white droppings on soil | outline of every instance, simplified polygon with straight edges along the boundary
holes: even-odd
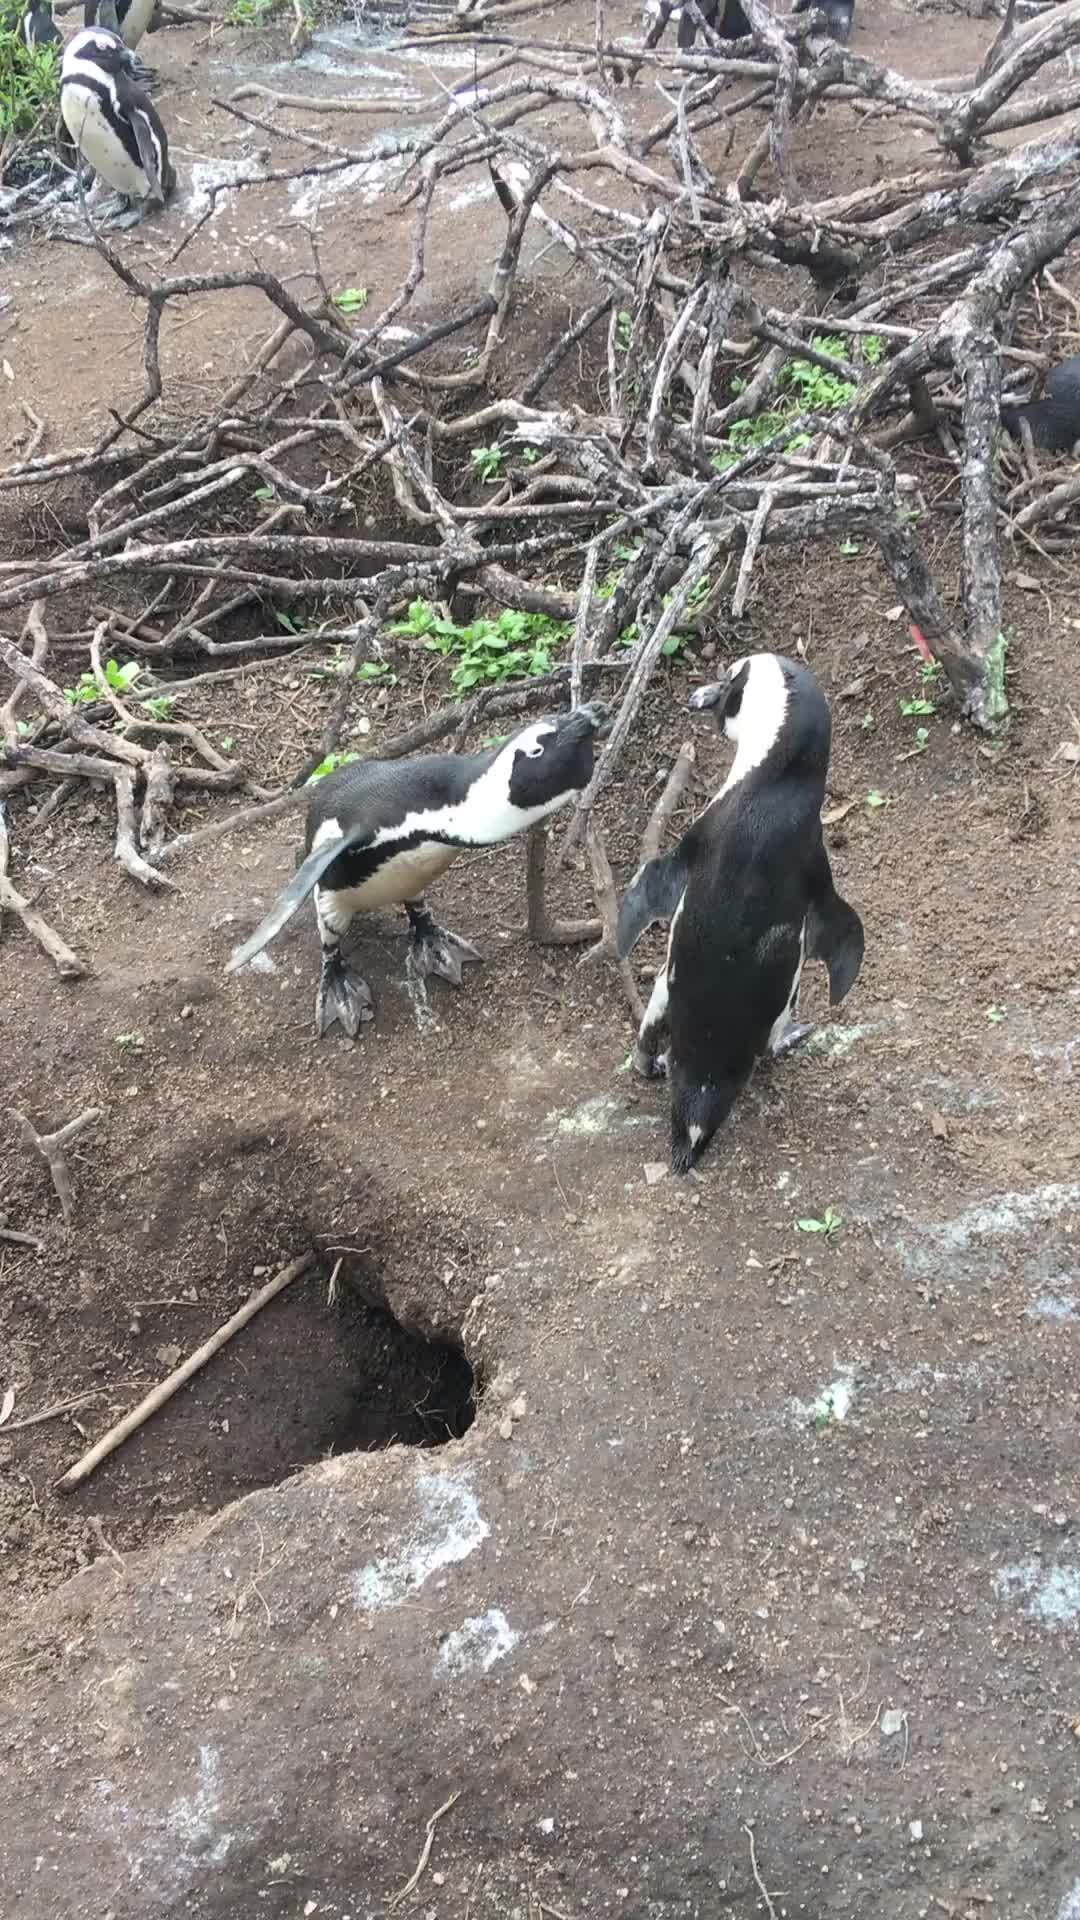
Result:
[[[289,196],[291,212],[298,219],[312,218],[323,208],[345,196],[350,196],[365,204],[372,204],[391,184],[404,157],[396,154],[386,158],[362,162],[334,174],[289,182]]]
[[[942,1255],[963,1256],[979,1241],[1019,1236],[1058,1217],[1080,1203],[1080,1182],[1058,1182],[1033,1189],[990,1195],[947,1220],[909,1223],[909,1233],[896,1235],[895,1245],[908,1272],[924,1273],[938,1265]]]
[[[181,207],[187,217],[199,217],[208,211],[211,205],[211,189],[256,180],[265,170],[265,160],[261,162],[252,157],[238,160],[219,159],[193,162],[189,172],[189,191]],[[219,200],[218,211],[222,204]]]
[[[886,1022],[880,1021],[868,1021],[861,1023],[847,1025],[839,1023],[819,1028],[804,1042],[802,1050],[808,1056],[844,1059],[858,1042],[871,1035],[884,1030]]]
[[[1077,1311],[1077,1304],[1075,1296],[1070,1294],[1042,1294],[1030,1303],[1026,1311],[1028,1317],[1041,1318],[1064,1322],[1077,1320],[1080,1316]]]
[[[417,1491],[420,1519],[416,1537],[396,1555],[385,1555],[357,1571],[352,1579],[354,1605],[358,1611],[375,1611],[400,1604],[440,1569],[464,1560],[487,1539],[491,1530],[481,1516],[468,1471],[417,1475]]]
[[[545,1138],[553,1124],[559,1133],[580,1136],[602,1135],[627,1128],[654,1124],[651,1115],[628,1114],[619,1100],[607,1095],[597,1095],[565,1114],[549,1114]]]
[[[841,1365],[834,1380],[823,1388],[812,1402],[805,1402],[796,1397],[788,1401],[788,1412],[796,1424],[823,1427],[833,1422],[842,1423],[848,1416],[856,1395],[855,1368]]]
[[[1080,1920],[1080,1879],[1077,1879],[1070,1890],[1064,1896],[1057,1910],[1056,1920]]]
[[[460,1628],[450,1632],[440,1649],[436,1666],[458,1673],[476,1670],[487,1672],[498,1661],[511,1653],[521,1640],[521,1635],[511,1628],[504,1612],[498,1608],[491,1608],[484,1615],[467,1617]]]
[[[1008,1601],[1023,1596],[1024,1611],[1029,1617],[1051,1626],[1073,1625],[1080,1617],[1080,1566],[1065,1564],[1047,1566],[1040,1560],[1032,1558],[1003,1567],[994,1577],[994,1589],[1000,1599]]]

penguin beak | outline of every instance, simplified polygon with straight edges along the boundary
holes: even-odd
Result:
[[[690,711],[709,711],[722,703],[728,690],[726,682],[709,684],[694,691],[688,703]]]

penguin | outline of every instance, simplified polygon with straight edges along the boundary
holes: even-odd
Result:
[[[232,973],[254,959],[312,892],[322,947],[322,966],[316,1002],[316,1035],[322,1037],[336,1020],[351,1040],[372,1016],[372,998],[366,982],[342,959],[342,942],[356,911],[403,903],[413,933],[406,976],[418,1015],[426,1001],[425,977],[434,974],[459,987],[463,962],[482,958],[471,944],[437,925],[426,903],[425,890],[465,848],[492,847],[551,815],[588,784],[592,774],[595,736],[607,724],[607,710],[597,701],[529,725],[500,746],[479,755],[426,755],[398,761],[361,760],[323,778],[313,787],[306,820],[305,859],[250,938],[232,953],[225,971]]]
[[[78,31],[66,45],[61,70],[60,102],[63,119],[79,151],[98,176],[116,190],[116,209],[111,209],[114,225],[134,225],[143,219],[148,203],[166,204],[176,187],[176,173],[169,159],[167,134],[155,109],[135,78],[136,61],[117,34],[99,26]]]
[[[1071,451],[1080,438],[1080,356],[1074,356],[1054,366],[1047,374],[1041,398],[1019,405],[1002,405],[1001,421],[1007,432],[1015,438],[1021,439],[1023,423],[1029,427],[1034,444],[1048,451],[1059,452]]]
[[[794,12],[799,13],[818,7],[826,17],[828,35],[840,44],[845,44],[849,41],[853,24],[854,0],[795,0]]]
[[[697,8],[708,27],[722,40],[735,41],[752,34],[751,24],[739,0],[705,0],[696,0]],[[845,43],[849,39],[853,20],[854,0],[796,0],[795,11],[802,12],[815,5],[819,6],[828,19],[828,32],[834,39]],[[675,13],[678,18],[678,44],[681,50],[688,51],[694,46],[698,30],[696,21],[685,6],[668,8],[663,23]],[[648,13],[658,16],[663,14],[666,0],[649,0]]]
[[[32,0],[21,18],[20,35],[28,50],[58,44],[62,38],[53,18],[52,0]]]
[[[129,49],[136,47],[146,31],[157,31],[157,23],[155,19],[157,0],[84,0],[84,28],[96,26],[119,34]]]
[[[835,891],[820,822],[830,750],[831,720],[827,700],[807,666],[772,653],[758,653],[733,662],[723,680],[694,691],[690,709],[714,714],[719,727],[736,746],[736,758],[720,790],[672,852],[646,863],[634,877],[621,905],[616,940],[619,958],[627,956],[647,927],[658,918],[671,920],[667,954],[639,1029],[633,1064],[644,1078],[667,1072],[671,1089],[671,1153],[675,1173],[686,1173],[722,1124],[760,1055],[781,1056],[814,1030],[796,1021],[802,967],[808,956],[827,963],[832,1004],[844,998],[859,974],[865,945],[861,919]]]

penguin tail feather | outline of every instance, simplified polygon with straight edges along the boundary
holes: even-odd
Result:
[[[250,962],[276,935],[309,896],[324,871],[350,844],[349,836],[342,836],[333,842],[319,847],[307,856],[289,883],[278,896],[270,910],[245,943],[233,950],[224,970],[231,974]]]

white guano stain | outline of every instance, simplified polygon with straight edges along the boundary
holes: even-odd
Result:
[[[1080,1566],[1068,1564],[1047,1565],[1036,1557],[1003,1567],[994,1577],[994,1588],[999,1599],[1009,1601],[1021,1596],[1028,1617],[1048,1626],[1073,1626],[1080,1617]]]
[[[198,1748],[196,1777],[191,1794],[176,1798],[162,1816],[160,1809],[147,1810],[120,1799],[112,1782],[103,1778],[96,1783],[97,1800],[112,1840],[124,1858],[132,1884],[139,1884],[147,1898],[171,1901],[176,1891],[190,1888],[195,1875],[223,1865],[239,1835],[223,1827],[221,1816],[222,1778],[221,1754],[215,1746],[203,1743]]]
[[[794,1397],[789,1403],[789,1410],[798,1425],[811,1424],[817,1427],[823,1427],[834,1422],[844,1423],[856,1398],[855,1369],[850,1366],[840,1366],[833,1381],[824,1387],[812,1402],[806,1402]]]
[[[550,1133],[552,1124],[559,1133],[577,1136],[593,1136],[616,1132],[626,1128],[653,1125],[652,1116],[627,1113],[621,1101],[607,1095],[598,1095],[587,1100],[566,1114],[549,1114],[546,1131]]]
[[[1072,1887],[1064,1896],[1057,1910],[1056,1920],[1080,1920],[1080,1877],[1074,1883]]]
[[[895,1245],[908,1272],[923,1274],[939,1263],[942,1255],[960,1258],[978,1248],[981,1243],[1019,1237],[1054,1220],[1080,1204],[1080,1182],[1051,1183],[1029,1190],[987,1195],[948,1220],[909,1223],[908,1233],[896,1235]]]
[[[509,1655],[520,1642],[522,1636],[511,1628],[504,1612],[496,1607],[479,1616],[466,1617],[461,1627],[451,1632],[440,1647],[436,1666],[452,1673],[463,1673],[472,1670],[487,1672],[500,1660]]]
[[[433,1574],[468,1557],[489,1537],[490,1529],[481,1516],[467,1470],[418,1476],[416,1486],[420,1518],[412,1538],[404,1543],[399,1552],[385,1555],[355,1572],[352,1578],[353,1601],[358,1612],[373,1612],[398,1605],[421,1588]]]

